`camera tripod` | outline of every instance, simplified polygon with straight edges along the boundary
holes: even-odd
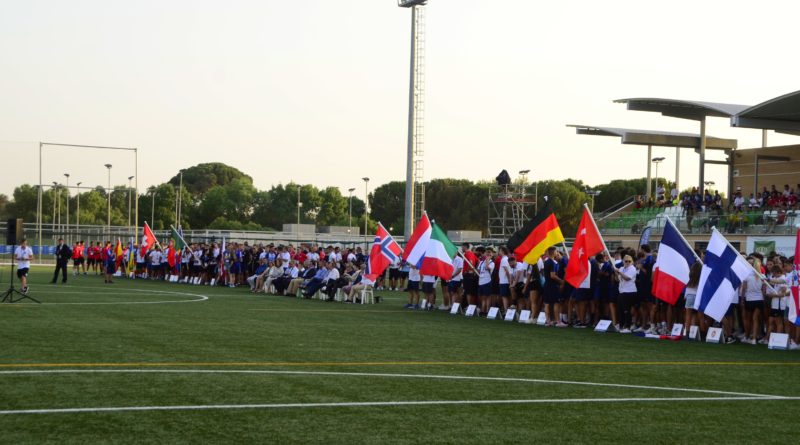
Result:
[[[41,304],[41,302],[32,297],[31,297],[26,294],[21,292],[14,287],[14,269],[15,265],[14,262],[16,255],[12,253],[12,257],[11,263],[9,288],[4,292],[0,296],[0,303],[13,303],[28,299],[37,303]],[[17,249],[15,244],[12,251],[13,252]],[[19,298],[14,299],[15,294]]]

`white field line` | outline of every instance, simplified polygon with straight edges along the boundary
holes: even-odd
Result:
[[[147,293],[167,295],[176,295],[193,297],[197,298],[186,300],[170,300],[148,301],[118,302],[45,302],[41,304],[49,306],[54,305],[122,305],[145,304],[191,303],[192,302],[199,302],[208,300],[209,296],[185,292],[168,291],[141,289],[120,289],[121,292],[116,295],[133,295],[133,293]],[[84,292],[58,291],[53,291],[52,293],[60,294],[73,293],[86,293]],[[107,287],[81,287],[78,289],[111,289]]]
[[[86,413],[146,411],[182,411],[205,410],[258,409],[322,408],[327,407],[387,407],[433,405],[480,405],[581,403],[658,402],[671,402],[748,401],[787,400],[800,400],[800,397],[686,397],[680,398],[661,397],[657,398],[591,398],[557,399],[480,400],[445,400],[411,401],[357,402],[305,403],[269,404],[182,405],[164,406],[93,407],[81,408],[5,410],[0,411],[0,415],[41,414]]]
[[[783,396],[690,388],[619,384],[611,383],[589,382],[503,377],[413,374],[316,371],[264,370],[165,369],[57,369],[55,370],[18,370],[0,371],[0,375],[38,375],[61,374],[191,374],[244,374],[299,375],[369,377],[420,379],[457,380],[556,384],[601,387],[685,392],[742,397],[776,399],[783,398]]]

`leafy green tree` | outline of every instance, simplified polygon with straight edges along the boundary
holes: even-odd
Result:
[[[583,204],[588,202],[588,197],[583,190],[576,187],[575,182],[550,180],[539,182],[538,191],[540,199],[540,206],[544,206],[544,197],[547,197],[558,220],[560,228],[565,237],[573,237],[576,231],[582,216],[583,208]]]
[[[405,181],[393,181],[377,187],[370,195],[369,201],[371,210],[370,215],[371,219],[382,222],[385,227],[394,227],[401,234],[404,226]],[[363,215],[363,208],[356,209],[356,202],[354,197],[353,208],[353,215]],[[362,231],[363,229],[363,219],[362,221]]]
[[[218,163],[203,163],[183,170],[183,185],[193,197],[201,197],[215,186],[225,186],[237,180],[243,180],[252,186],[252,178],[234,167],[229,166],[223,163]],[[179,185],[180,181],[180,172],[167,182],[176,187]]]

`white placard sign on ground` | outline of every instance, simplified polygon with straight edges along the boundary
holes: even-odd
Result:
[[[594,330],[597,332],[604,332],[602,333],[608,332],[612,322],[611,320],[600,320],[596,326]]]
[[[511,308],[507,310],[507,311],[504,318],[504,321],[514,321],[515,316],[516,312],[516,309],[512,308]]]
[[[450,313],[451,314],[459,314],[460,310],[460,303],[454,303],[451,308]]]
[[[545,325],[547,320],[546,315],[544,312],[540,312],[538,315],[536,322],[536,324],[541,325]]]
[[[468,306],[465,313],[465,317],[473,317],[475,314],[477,307],[477,306],[473,304]]]
[[[699,328],[697,325],[692,325],[689,330],[689,334],[688,338],[691,340],[698,340]]]
[[[427,310],[427,300],[423,298],[420,304],[420,308],[423,310]]]
[[[487,319],[496,319],[499,312],[499,308],[497,307],[491,307],[488,312],[487,315]]]
[[[531,317],[531,311],[527,310],[522,310],[520,313],[519,318],[519,322],[522,323],[526,323]]]
[[[672,328],[671,335],[674,336],[681,336],[682,334],[683,328],[683,324],[678,323],[674,323]]]
[[[708,329],[706,340],[707,343],[720,343],[722,338],[722,328],[714,327]]]
[[[768,349],[773,349],[784,350],[788,348],[789,338],[788,334],[784,333],[771,333],[769,338]]]

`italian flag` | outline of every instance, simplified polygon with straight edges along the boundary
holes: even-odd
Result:
[[[436,276],[444,280],[449,280],[452,276],[454,269],[452,264],[452,260],[458,252],[457,248],[447,237],[440,227],[433,221],[431,221],[431,234],[420,269],[420,273],[424,275]]]

